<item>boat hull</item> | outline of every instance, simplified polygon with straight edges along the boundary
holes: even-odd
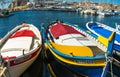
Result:
[[[103,67],[90,67],[76,66],[67,64],[63,63],[61,63],[71,70],[77,74],[84,75],[82,76],[95,77],[101,77],[103,69]]]
[[[9,67],[10,76],[13,77],[18,77],[31,65],[36,59],[40,53],[41,49],[38,49],[37,51],[32,54],[37,53],[37,54],[30,59],[22,63]]]
[[[74,65],[66,63],[57,58],[56,56],[51,53],[54,51],[49,51],[51,55],[55,58],[55,60],[63,66],[65,67],[72,72],[73,72],[78,75],[83,76],[84,76],[87,77],[85,76],[90,77],[101,77],[102,75],[103,70],[104,66],[86,66]],[[78,62],[78,64],[79,64],[79,63]]]

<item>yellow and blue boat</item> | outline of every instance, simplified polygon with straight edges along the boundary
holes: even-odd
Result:
[[[97,36],[99,36],[103,38],[108,39],[112,33],[112,32],[116,32],[115,39],[113,47],[115,51],[115,53],[114,51],[115,55],[120,55],[120,35],[119,26],[116,25],[116,29],[104,24],[97,22],[89,21],[91,22],[87,22],[86,24],[86,28],[90,31],[91,36],[92,34],[94,38],[95,37],[97,39],[106,46],[108,45],[106,41],[105,43],[105,40],[99,40],[101,39]]]
[[[53,23],[50,25],[49,26],[45,32],[46,41],[45,39],[45,41],[47,46],[50,51],[54,56],[58,62],[67,67],[71,70],[77,73],[77,74],[81,74],[85,76],[92,77],[105,77],[107,72],[106,69],[107,71],[109,63],[108,60],[108,56],[111,56],[112,54],[112,46],[114,41],[114,37],[115,33],[113,32],[107,41],[109,41],[108,43],[108,47],[105,46],[97,40],[88,34],[86,33],[77,26],[67,23],[63,23],[63,22],[58,21],[54,23]],[[101,39],[103,39],[102,37]]]

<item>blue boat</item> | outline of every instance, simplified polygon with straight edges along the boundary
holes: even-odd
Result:
[[[112,32],[116,32],[114,45],[113,46],[114,49],[116,54],[119,55],[120,55],[120,31],[118,26],[116,26],[117,28],[116,29],[104,24],[97,22],[89,21],[91,22],[86,23],[86,28],[90,31],[88,32],[102,43],[107,46],[107,42],[106,42],[103,40],[99,40],[98,36],[105,37],[106,39],[110,37],[108,36],[110,36]]]
[[[50,51],[53,56],[55,57],[56,61],[57,61],[63,65],[76,73],[84,76],[93,77],[105,77],[107,72],[108,67],[109,65],[108,56],[111,56],[112,52],[112,46],[114,41],[114,37],[115,33],[113,32],[110,37],[109,39],[111,39],[108,43],[108,47],[106,47],[101,43],[85,32],[77,26],[72,24],[60,22],[61,21],[57,21],[57,22],[50,24],[46,29],[44,38],[46,39],[45,42],[47,47]]]

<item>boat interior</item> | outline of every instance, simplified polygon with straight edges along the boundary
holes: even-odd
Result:
[[[21,56],[26,54],[32,52],[32,50],[36,49],[39,45],[39,39],[37,38],[35,33],[31,30],[29,30],[25,28],[26,29],[21,29],[13,34],[14,35],[10,36],[1,49],[1,52],[3,53],[1,53],[4,58],[9,57],[9,58],[13,58]]]

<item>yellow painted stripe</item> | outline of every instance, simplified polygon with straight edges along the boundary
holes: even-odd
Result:
[[[54,72],[50,64],[48,64],[49,69],[53,77],[57,77]]]
[[[110,41],[112,41],[113,37],[115,33],[116,32],[112,32],[111,36],[107,39]]]
[[[102,36],[98,36],[98,41],[99,41],[107,47],[108,47],[108,39]]]
[[[44,43],[46,51],[48,48],[48,47],[46,43]]]
[[[55,57],[61,61],[66,63],[69,64],[77,66],[100,66],[104,67],[105,65],[106,60],[105,59],[103,60],[98,60],[94,61],[94,63],[93,64],[89,64],[85,63],[84,65],[84,63],[80,63],[73,59],[70,59],[62,57],[58,55],[51,50],[51,48],[49,48],[51,52]]]
[[[107,47],[108,47],[109,40],[110,41],[112,41],[113,37],[115,33],[116,32],[112,32],[112,33],[109,38],[106,38],[102,36],[98,36],[98,41],[99,41]]]

